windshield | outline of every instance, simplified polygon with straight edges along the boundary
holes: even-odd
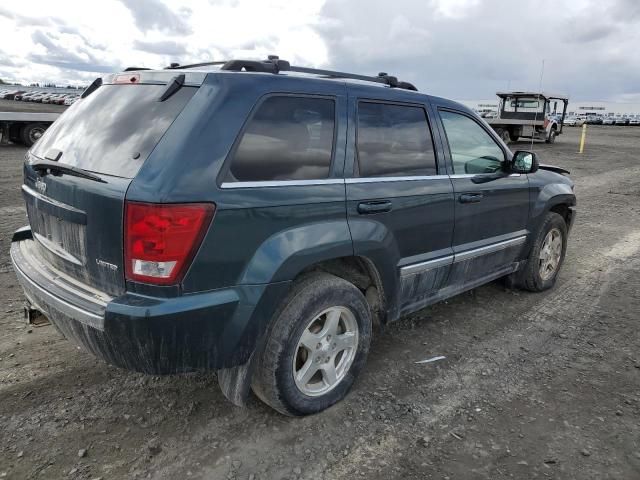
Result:
[[[34,146],[31,153],[42,160],[51,149],[62,151],[60,162],[94,172],[128,178],[134,177],[147,157],[197,89],[193,87],[183,87],[165,101],[158,101],[159,97],[167,89],[166,85],[104,85],[88,96],[75,103],[51,126]]]

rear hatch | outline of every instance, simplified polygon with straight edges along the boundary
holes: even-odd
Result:
[[[34,238],[36,254],[63,273],[111,295],[122,294],[125,289],[123,261],[123,220],[126,191],[130,183],[154,148],[194,94],[204,78],[204,74],[189,74],[187,78],[174,72],[141,72],[116,75],[103,78],[102,85],[74,104],[50,127],[27,155],[23,193]],[[47,163],[56,165],[49,169],[41,167]]]

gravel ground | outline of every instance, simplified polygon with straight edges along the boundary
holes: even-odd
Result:
[[[565,265],[555,289],[538,295],[508,290],[498,281],[421,311],[391,325],[375,335],[367,368],[346,400],[320,415],[296,419],[283,417],[253,399],[245,410],[232,407],[219,392],[213,373],[167,377],[146,376],[107,366],[69,343],[52,327],[27,327],[21,319],[22,295],[9,264],[8,254],[11,232],[26,222],[19,189],[23,147],[0,148],[0,210],[2,217],[0,238],[0,478],[91,478],[322,479],[360,478],[375,479],[636,479],[640,478],[640,337],[638,330],[640,300],[640,127],[590,127],[585,155],[576,155],[579,129],[567,129],[554,145],[534,144],[543,161],[570,169],[577,185],[579,213],[570,241]],[[415,361],[438,355],[447,356],[443,361],[418,365]],[[529,148],[524,141],[511,148]]]

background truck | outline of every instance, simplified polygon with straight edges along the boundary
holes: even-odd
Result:
[[[32,146],[42,135],[47,128],[60,116],[60,113],[9,112],[4,112],[0,111],[0,144],[7,144],[12,142],[21,143],[28,147]]]
[[[550,143],[554,143],[556,137],[562,133],[563,125],[568,103],[568,96],[555,95],[539,92],[526,92],[514,91],[512,92],[496,92],[500,100],[498,115],[494,118],[485,118],[488,124],[495,130],[505,143],[516,141],[521,137],[540,140]]]

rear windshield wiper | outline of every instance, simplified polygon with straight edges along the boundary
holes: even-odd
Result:
[[[33,169],[40,173],[46,173],[47,171],[63,173],[103,183],[108,183],[100,177],[81,168],[55,161],[43,160],[37,160],[29,164]]]

